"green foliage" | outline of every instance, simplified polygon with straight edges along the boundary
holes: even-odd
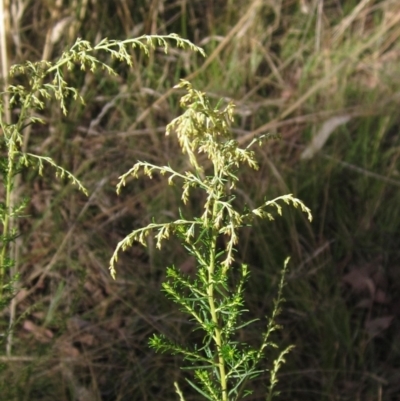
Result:
[[[32,124],[39,123],[44,124],[44,119],[35,115],[44,109],[49,100],[56,99],[65,115],[68,111],[68,103],[70,99],[83,101],[77,89],[64,79],[65,73],[77,67],[84,71],[88,69],[92,72],[101,69],[112,75],[116,75],[114,69],[109,65],[110,61],[101,61],[96,54],[104,53],[114,59],[132,66],[134,61],[128,51],[137,48],[149,55],[149,50],[158,46],[168,52],[168,41],[173,41],[179,47],[197,51],[204,55],[203,51],[190,42],[173,34],[164,36],[143,36],[123,41],[104,39],[94,46],[79,38],[72,47],[64,52],[59,59],[54,62],[43,61],[35,62],[28,61],[23,64],[15,65],[10,69],[10,76],[19,84],[12,84],[2,93],[0,101],[0,127],[3,134],[0,140],[0,146],[2,153],[0,160],[0,167],[3,179],[2,183],[4,188],[4,200],[0,205],[0,219],[2,226],[0,253],[0,306],[6,306],[13,294],[13,283],[17,274],[8,279],[8,271],[15,265],[11,253],[11,246],[18,235],[16,219],[23,217],[23,212],[27,203],[27,199],[18,200],[16,195],[17,189],[17,177],[24,168],[31,167],[36,168],[41,176],[45,165],[53,167],[57,177],[65,178],[77,186],[79,190],[87,195],[87,191],[81,182],[72,173],[60,166],[49,157],[30,153],[25,149],[28,135],[24,135]],[[8,110],[4,110],[8,103],[10,105],[15,121],[8,121]]]
[[[254,169],[258,168],[254,152],[250,149],[256,142],[261,143],[263,137],[255,139],[245,148],[240,148],[237,141],[233,139],[229,128],[233,118],[234,105],[230,103],[224,108],[213,107],[204,93],[193,89],[189,82],[183,80],[177,87],[187,89],[187,94],[181,98],[181,105],[187,110],[167,126],[167,134],[176,133],[183,153],[187,154],[191,166],[190,170],[180,172],[169,166],[159,166],[146,162],[139,161],[127,172],[121,176],[117,188],[118,194],[130,176],[137,178],[142,173],[152,179],[154,174],[167,175],[169,184],[174,186],[178,181],[182,187],[181,201],[186,205],[193,190],[200,190],[204,195],[203,213],[200,217],[188,218],[181,210],[179,220],[163,223],[153,223],[133,231],[118,244],[110,262],[111,275],[115,277],[115,266],[120,250],[125,250],[137,240],[146,247],[146,238],[150,235],[155,235],[157,248],[161,249],[163,241],[174,235],[179,239],[189,254],[195,257],[197,264],[196,278],[190,278],[173,266],[167,268],[167,280],[163,284],[163,289],[168,298],[179,305],[182,311],[190,316],[197,329],[203,332],[203,343],[186,346],[176,344],[163,336],[155,334],[149,341],[151,347],[158,351],[182,355],[186,362],[185,369],[193,371],[193,379],[188,379],[189,384],[206,399],[213,401],[238,400],[248,393],[247,382],[262,373],[260,362],[268,348],[277,346],[270,336],[278,327],[276,320],[282,299],[283,275],[279,285],[279,290],[272,314],[268,322],[259,346],[255,348],[237,339],[238,332],[253,322],[244,320],[244,289],[250,273],[247,264],[235,265],[235,248],[238,243],[240,227],[251,226],[255,218],[274,219],[274,210],[281,216],[283,203],[300,208],[311,221],[311,212],[301,201],[289,194],[265,201],[262,205],[251,210],[236,210],[234,191],[239,180],[238,173],[241,166],[245,164]],[[277,379],[277,372],[291,346],[281,351],[270,372],[270,382],[267,399],[271,399]],[[232,280],[233,269],[238,271],[240,277],[236,285]],[[176,383],[178,395],[183,401],[183,396]],[[285,274],[288,259],[283,267]]]

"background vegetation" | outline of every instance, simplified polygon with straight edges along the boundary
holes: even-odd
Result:
[[[114,64],[121,77],[74,72],[67,78],[75,82],[87,106],[72,101],[66,117],[55,103],[42,117],[47,124],[33,128],[26,146],[41,154],[46,154],[78,176],[89,190],[88,198],[65,183],[27,173],[19,180],[18,193],[30,196],[26,219],[21,219],[16,250],[17,268],[21,276],[15,302],[1,312],[4,323],[15,310],[14,353],[1,356],[0,390],[2,400],[60,400],[95,401],[176,399],[172,382],[182,378],[178,359],[150,352],[146,341],[155,330],[174,338],[184,339],[189,328],[179,312],[160,292],[166,266],[173,263],[188,274],[194,270],[193,261],[173,242],[161,255],[150,241],[147,251],[138,246],[122,256],[116,282],[109,277],[108,262],[116,244],[133,228],[149,224],[152,216],[161,217],[179,209],[179,196],[160,179],[133,181],[119,198],[115,193],[116,179],[139,159],[159,164],[182,163],[175,139],[164,136],[166,124],[179,114],[178,93],[170,88],[184,77],[217,101],[221,96],[236,103],[235,133],[242,144],[248,143],[256,133],[280,134],[282,140],[269,143],[257,151],[261,166],[257,174],[242,171],[241,202],[249,203],[291,192],[313,210],[313,224],[293,213],[280,221],[258,224],[242,238],[238,255],[247,261],[252,273],[247,303],[251,316],[262,317],[270,312],[284,258],[292,257],[285,294],[286,304],[279,321],[285,328],[280,334],[283,345],[296,344],[281,371],[278,384],[281,400],[395,400],[400,389],[400,308],[399,185],[400,3],[396,0],[281,0],[207,1],[124,0],[101,3],[95,0],[43,1],[11,0],[5,2],[5,27],[9,65],[27,60],[53,60],[79,36],[94,43],[105,37],[119,39],[146,34],[177,33],[205,49],[207,59],[182,50],[155,51],[148,57],[136,52],[134,69]],[[267,384],[260,378],[250,399],[262,400]],[[260,330],[254,325],[254,340]]]

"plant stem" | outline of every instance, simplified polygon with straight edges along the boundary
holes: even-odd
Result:
[[[8,232],[9,221],[9,217],[7,213],[6,212],[2,222],[3,224],[2,233],[3,237],[1,250],[0,257],[0,301],[3,295],[3,290],[5,282],[5,261],[7,252],[7,248],[8,248],[6,243],[5,238]],[[7,202],[9,195],[7,190],[6,199],[6,204],[8,204]]]
[[[0,54],[2,69],[1,73],[3,82],[3,104],[4,122],[9,125],[11,121],[11,114],[9,108],[9,95],[6,90],[8,83],[8,57],[7,52],[6,29],[9,21],[8,16],[8,11],[5,6],[4,0],[0,0],[0,40],[1,56]],[[7,253],[7,246],[3,238],[0,256],[0,301],[3,295],[3,291],[5,272],[4,264]],[[9,227],[9,218],[6,212],[3,222],[3,236],[7,235]],[[9,192],[7,187],[7,206],[9,203]],[[1,116],[1,121],[3,124],[3,116]],[[4,136],[4,129],[3,134]]]
[[[12,232],[14,224],[14,217],[11,216],[14,202],[13,191],[13,178],[14,156],[13,152],[9,152],[9,158],[12,158],[7,172],[6,204],[5,206],[6,210],[4,232],[7,237]],[[13,341],[12,330],[13,325],[15,316],[15,307],[11,301],[10,307],[9,328],[7,337],[6,352],[7,356],[11,356],[12,350],[12,345]],[[16,247],[12,247],[5,243],[3,248],[4,256],[10,253],[10,258],[11,260],[13,255],[16,251]],[[12,265],[10,274],[12,279],[15,274],[16,272],[16,267]]]
[[[8,244],[11,225],[11,215],[12,189],[13,163],[13,149],[9,146],[8,159],[8,163],[6,181],[6,189],[5,206],[4,215],[2,221],[3,224],[2,231],[3,238],[0,256],[0,266],[1,270],[0,285],[0,299],[3,294],[3,288],[5,284],[5,267],[9,246]]]
[[[208,289],[208,298],[212,320],[214,324],[214,339],[217,347],[218,355],[218,366],[220,374],[220,381],[222,392],[222,401],[228,401],[227,386],[227,382],[225,368],[225,361],[222,352],[222,336],[214,301],[214,277],[216,261],[218,230],[212,226],[210,254],[210,261],[208,271],[208,280],[209,284]],[[211,222],[215,221],[215,217],[217,213],[217,205],[214,201],[213,210]]]
[[[6,90],[8,84],[8,73],[9,61],[7,51],[7,40],[6,36],[9,29],[9,12],[7,6],[8,2],[5,4],[4,0],[0,0],[0,46],[1,72],[3,83],[3,110],[5,118],[6,124],[11,124],[10,99],[9,95]]]

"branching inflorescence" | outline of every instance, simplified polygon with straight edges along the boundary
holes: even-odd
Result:
[[[205,195],[202,216],[196,218],[186,219],[181,211],[179,220],[163,223],[153,223],[133,231],[118,244],[110,262],[111,275],[115,277],[115,267],[119,252],[128,249],[136,240],[145,246],[148,235],[155,235],[157,248],[161,249],[163,240],[167,240],[172,234],[179,238],[185,248],[197,260],[197,270],[195,279],[186,276],[174,266],[167,268],[167,280],[163,285],[164,291],[195,323],[205,334],[201,345],[184,346],[174,343],[162,335],[155,334],[150,340],[150,346],[158,351],[182,355],[188,364],[185,368],[194,370],[194,378],[187,381],[206,399],[213,401],[239,400],[246,393],[248,380],[260,374],[260,362],[267,347],[276,347],[270,336],[278,327],[275,321],[282,300],[283,276],[279,286],[278,296],[260,345],[257,349],[239,342],[235,335],[253,321],[243,321],[242,316],[245,311],[244,302],[244,288],[249,275],[248,265],[235,266],[235,248],[239,240],[239,229],[244,226],[250,226],[255,218],[274,219],[273,210],[282,215],[282,202],[300,209],[311,220],[311,212],[300,200],[289,194],[267,201],[253,210],[238,211],[234,206],[234,190],[238,181],[238,172],[241,165],[246,164],[254,169],[258,168],[252,146],[264,138],[256,138],[245,148],[241,148],[231,135],[230,126],[233,119],[234,106],[231,102],[224,108],[213,107],[204,93],[194,89],[188,81],[182,81],[177,87],[186,89],[187,94],[182,97],[181,105],[187,110],[167,126],[167,134],[176,133],[183,153],[187,154],[191,167],[188,171],[179,172],[170,166],[158,166],[147,162],[139,161],[127,172],[121,176],[117,188],[118,194],[130,176],[138,178],[141,173],[151,178],[156,173],[167,176],[170,185],[180,182],[182,188],[181,200],[186,204],[194,188],[200,189]],[[290,347],[283,350],[275,361],[270,372],[270,382],[267,399],[271,398],[277,381],[276,374]],[[240,279],[237,285],[231,286],[228,275],[233,267],[240,269]],[[175,384],[180,400],[184,399],[179,386]],[[225,238],[225,246],[221,248],[220,236]],[[285,272],[288,259],[283,266]]]
[[[8,275],[15,263],[11,254],[11,246],[18,234],[16,219],[21,217],[27,203],[26,199],[18,200],[16,196],[17,176],[25,167],[35,167],[41,175],[46,164],[55,169],[56,176],[67,179],[78,187],[86,195],[87,191],[78,178],[47,156],[32,154],[27,151],[27,128],[36,123],[45,123],[37,112],[42,112],[49,100],[56,99],[65,115],[67,114],[69,102],[75,100],[83,101],[77,88],[67,82],[66,73],[76,68],[93,72],[100,69],[112,75],[117,74],[109,64],[111,60],[101,61],[97,56],[102,53],[107,57],[125,63],[129,66],[133,66],[133,60],[129,52],[136,48],[148,54],[151,48],[160,47],[167,53],[170,41],[181,48],[194,50],[204,55],[203,50],[175,34],[165,36],[147,35],[122,41],[105,39],[93,46],[87,41],[78,38],[72,47],[64,52],[59,59],[53,62],[45,61],[34,62],[28,61],[22,64],[14,65],[10,70],[10,79],[18,82],[18,84],[10,84],[0,95],[0,146],[2,153],[0,160],[0,171],[3,179],[4,199],[0,204],[0,221],[1,225],[0,246],[0,307],[7,305],[13,295],[13,287],[19,269]],[[5,110],[8,104],[11,108],[13,121],[9,121],[9,109]],[[9,333],[11,333],[14,322],[10,316]],[[8,354],[12,349],[8,345]]]

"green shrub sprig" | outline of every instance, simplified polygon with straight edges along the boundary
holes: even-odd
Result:
[[[187,110],[167,126],[167,134],[176,133],[183,153],[187,154],[192,169],[182,172],[177,171],[171,166],[159,166],[140,160],[127,172],[121,176],[117,188],[118,194],[130,176],[137,178],[142,173],[151,178],[155,174],[168,175],[168,184],[173,185],[179,182],[182,187],[182,201],[186,205],[193,189],[200,189],[205,194],[202,216],[188,219],[180,210],[180,219],[164,223],[153,222],[145,227],[134,230],[118,244],[110,262],[111,275],[115,277],[115,267],[120,250],[124,251],[137,241],[146,247],[146,238],[150,235],[155,235],[157,248],[161,249],[163,241],[174,235],[179,239],[189,254],[195,257],[197,265],[196,277],[192,279],[173,266],[167,268],[167,280],[163,284],[163,289],[168,297],[180,306],[181,310],[191,318],[204,335],[201,344],[182,345],[176,344],[162,335],[156,334],[149,341],[151,347],[158,351],[182,355],[186,362],[185,369],[193,370],[193,377],[187,382],[206,399],[213,401],[237,400],[247,393],[246,383],[261,373],[260,362],[267,348],[277,346],[269,337],[278,327],[275,321],[282,299],[283,275],[279,287],[278,296],[258,349],[238,341],[237,332],[253,322],[243,320],[245,286],[250,273],[247,264],[235,265],[235,248],[239,240],[239,228],[251,225],[255,218],[274,219],[273,208],[280,216],[283,210],[282,202],[304,211],[311,222],[311,212],[300,200],[289,194],[265,202],[255,209],[239,211],[234,206],[234,191],[239,179],[238,174],[241,165],[246,164],[254,169],[258,168],[252,146],[264,138],[256,138],[245,148],[240,148],[229,131],[234,109],[232,102],[222,109],[212,106],[205,94],[192,88],[190,82],[182,81],[177,87],[186,89],[187,94],[182,97],[181,105]],[[267,399],[271,399],[277,379],[276,374],[290,347],[281,351],[270,372],[270,381]],[[239,269],[240,280],[235,286],[229,278],[232,268]],[[185,399],[179,387],[175,384],[180,401]],[[203,163],[202,153],[209,159]],[[288,259],[283,266],[285,272]]]
[[[7,305],[13,293],[14,283],[19,269],[10,277],[8,273],[15,263],[12,257],[10,246],[15,240],[18,234],[16,219],[23,217],[23,212],[27,203],[26,199],[18,200],[16,195],[17,191],[17,177],[24,168],[29,167],[36,168],[41,175],[46,164],[53,167],[58,177],[64,177],[77,186],[79,190],[87,195],[87,191],[78,178],[47,156],[29,153],[26,148],[27,137],[26,133],[29,126],[36,123],[44,123],[43,119],[34,114],[36,110],[42,112],[48,100],[56,98],[65,116],[68,112],[67,98],[84,102],[77,88],[67,82],[65,77],[65,73],[77,67],[84,71],[89,70],[93,72],[100,69],[112,75],[116,75],[114,69],[105,62],[98,58],[98,53],[103,53],[118,61],[126,63],[129,67],[134,64],[128,50],[135,47],[148,54],[151,48],[160,47],[167,53],[171,41],[181,48],[187,48],[204,54],[203,50],[175,34],[162,36],[156,35],[127,39],[122,41],[106,39],[101,40],[98,44],[93,46],[87,41],[79,39],[54,62],[44,61],[34,62],[28,61],[22,64],[12,66],[10,70],[10,79],[18,80],[18,84],[10,84],[0,95],[0,128],[1,132],[0,143],[0,171],[3,178],[2,182],[4,198],[0,203],[0,219],[1,225],[0,242],[0,306]],[[9,111],[4,108],[10,104],[12,122],[8,121]]]

